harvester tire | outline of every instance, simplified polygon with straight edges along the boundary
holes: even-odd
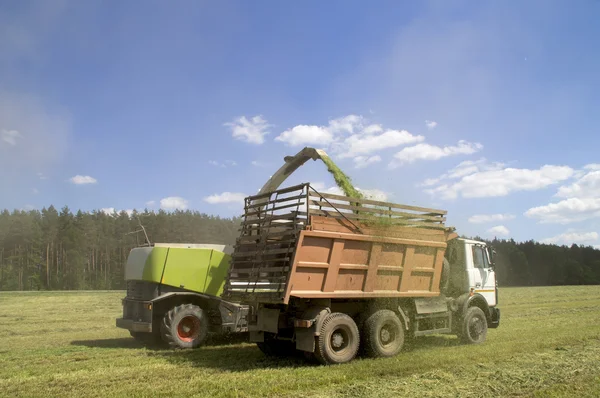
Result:
[[[392,310],[383,309],[375,312],[366,319],[363,329],[363,341],[365,354],[370,357],[391,357],[396,355],[402,350],[404,343],[404,327],[398,316]]]
[[[204,342],[208,333],[208,319],[203,309],[198,306],[191,304],[183,304],[173,308],[164,315],[161,325],[161,336],[164,341],[172,347],[177,348],[196,348]]]
[[[331,313],[326,315],[321,326],[315,350],[315,356],[319,362],[326,365],[333,364],[339,364],[349,362],[357,355],[360,343],[360,335],[359,330],[354,320],[346,314],[337,312],[338,313]]]
[[[483,310],[474,306],[467,309],[463,318],[459,337],[463,343],[470,344],[475,344],[482,343],[486,340],[487,332],[487,320]]]

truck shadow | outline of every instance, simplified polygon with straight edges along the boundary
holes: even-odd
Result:
[[[242,372],[255,369],[276,368],[305,367],[321,366],[316,362],[305,359],[302,354],[286,357],[272,357],[264,355],[255,344],[248,343],[247,336],[243,335],[219,336],[211,336],[201,348],[190,350],[182,350],[166,348],[162,346],[155,347],[143,345],[132,338],[120,338],[77,341],[71,341],[72,345],[100,348],[138,349],[145,348],[149,350],[148,355],[162,358],[176,365],[184,365],[205,368],[212,368],[234,372]],[[412,341],[407,341],[400,356],[405,356],[404,360],[410,360],[410,353],[422,350],[429,350],[441,347],[451,347],[461,345],[460,341],[456,337],[432,335],[418,338]],[[357,360],[363,359],[360,355]]]

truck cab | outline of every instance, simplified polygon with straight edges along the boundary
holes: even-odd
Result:
[[[494,250],[484,242],[470,239],[457,238],[448,242],[448,248],[445,254],[449,269],[449,274],[447,280],[442,282],[444,286],[444,293],[462,304],[463,300],[466,304],[476,302],[486,315],[488,327],[493,328],[499,327],[500,311],[497,307],[498,303],[498,288],[495,271]]]

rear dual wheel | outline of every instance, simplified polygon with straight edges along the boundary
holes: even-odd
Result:
[[[363,330],[363,337],[365,353],[371,357],[391,357],[397,355],[401,350],[404,344],[404,331],[403,324],[395,313],[390,310],[383,309],[375,312],[366,319]]]
[[[208,320],[203,309],[198,306],[191,304],[183,304],[173,308],[164,315],[161,325],[161,338],[172,347],[181,348],[195,348],[201,345],[206,339],[208,332]]]
[[[351,317],[343,313],[331,313],[326,315],[320,329],[320,334],[316,342],[316,348],[314,354],[315,358],[322,364],[339,364],[348,362],[355,358],[358,352],[360,341],[359,331],[357,325]]]

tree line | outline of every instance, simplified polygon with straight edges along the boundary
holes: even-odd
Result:
[[[130,249],[144,243],[144,233],[134,233],[140,230],[140,223],[144,226],[150,242],[234,244],[238,233],[240,218],[223,218],[190,210],[169,212],[144,210],[130,215],[124,212],[109,214],[99,210],[88,212],[78,211],[74,213],[66,206],[59,210],[51,206],[40,210],[23,211],[19,210],[0,212],[0,290],[69,290],[92,289],[125,289],[124,266]],[[600,251],[591,247],[550,245],[530,241],[519,243],[512,240],[495,240],[490,242],[497,250],[497,271],[498,283],[503,286],[518,286],[580,284],[600,284]]]

